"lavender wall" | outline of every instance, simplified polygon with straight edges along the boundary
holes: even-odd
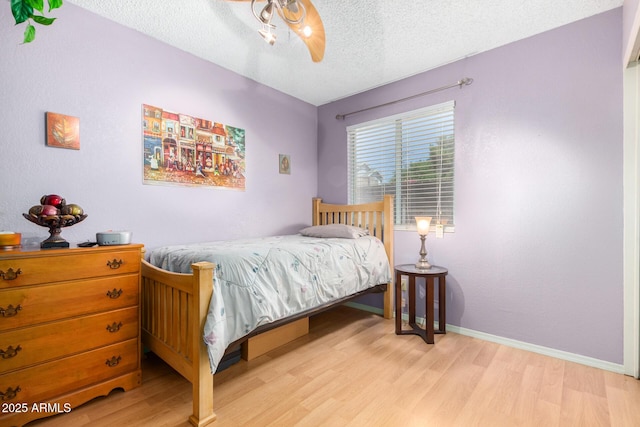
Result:
[[[440,240],[429,234],[428,247],[430,262],[448,267],[447,322],[461,327],[615,363],[622,363],[623,347],[622,212],[622,135],[621,8],[384,86],[319,108],[318,123],[319,196],[335,203],[347,201],[346,126],[449,100],[456,100],[456,231]],[[464,77],[472,77],[475,83],[463,89],[453,89],[336,121],[335,115],[376,105],[455,82]],[[416,262],[420,243],[415,231],[395,231],[395,264]]]
[[[23,232],[27,241],[39,242],[49,234],[44,229],[28,222],[21,216],[45,194],[58,193],[83,207],[89,215],[85,221],[63,231],[63,237],[70,241],[95,240],[95,232],[110,229],[131,229],[135,241],[150,247],[166,244],[265,235],[296,231],[311,220],[311,199],[317,191],[317,107],[290,97],[67,3],[56,14],[58,20],[50,27],[38,27],[35,43],[21,46],[23,25],[15,27],[7,4],[0,8],[0,96],[2,113],[0,117],[0,229]],[[141,107],[144,103],[246,129],[246,192],[203,188],[142,185]],[[48,111],[80,117],[81,150],[77,151],[44,147],[44,114]],[[291,175],[279,175],[277,158],[279,153],[292,155]]]

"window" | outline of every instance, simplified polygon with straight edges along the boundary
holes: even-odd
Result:
[[[432,216],[432,224],[443,224],[446,231],[453,231],[454,221],[454,156],[455,152],[454,121],[454,101],[348,127],[348,151],[349,203],[365,203],[382,199],[384,194],[394,195],[395,226],[415,226],[415,216]]]

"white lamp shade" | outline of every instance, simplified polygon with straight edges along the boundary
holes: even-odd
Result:
[[[430,228],[430,224],[432,217],[415,217],[416,221],[417,229],[419,235],[424,235],[428,234]]]

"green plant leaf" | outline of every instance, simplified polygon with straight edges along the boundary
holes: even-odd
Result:
[[[49,8],[49,12],[54,9],[61,7],[63,3],[63,0],[48,0]]]
[[[15,19],[15,23],[18,24],[24,22],[31,16],[33,12],[33,8],[23,0],[11,0],[11,7],[12,13]]]
[[[24,33],[24,38],[23,43],[28,43],[34,40],[36,30],[34,26],[29,23],[28,24]]]
[[[44,6],[43,1],[45,0],[26,0],[24,1],[32,7],[32,8],[37,10],[41,12],[43,12]]]
[[[31,18],[37,23],[43,25],[50,25],[57,19],[55,18],[48,18],[43,16],[35,15]]]

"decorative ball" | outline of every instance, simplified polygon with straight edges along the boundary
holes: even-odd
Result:
[[[84,212],[82,208],[79,205],[75,204],[68,204],[64,206],[60,210],[62,215],[82,215]]]
[[[43,209],[42,205],[35,205],[30,208],[28,213],[33,216],[38,216],[42,213],[42,209]]]
[[[52,194],[50,195],[45,195],[41,197],[40,202],[43,205],[51,205],[57,207],[55,208],[60,208],[66,204],[66,202],[64,198],[58,195]]]

